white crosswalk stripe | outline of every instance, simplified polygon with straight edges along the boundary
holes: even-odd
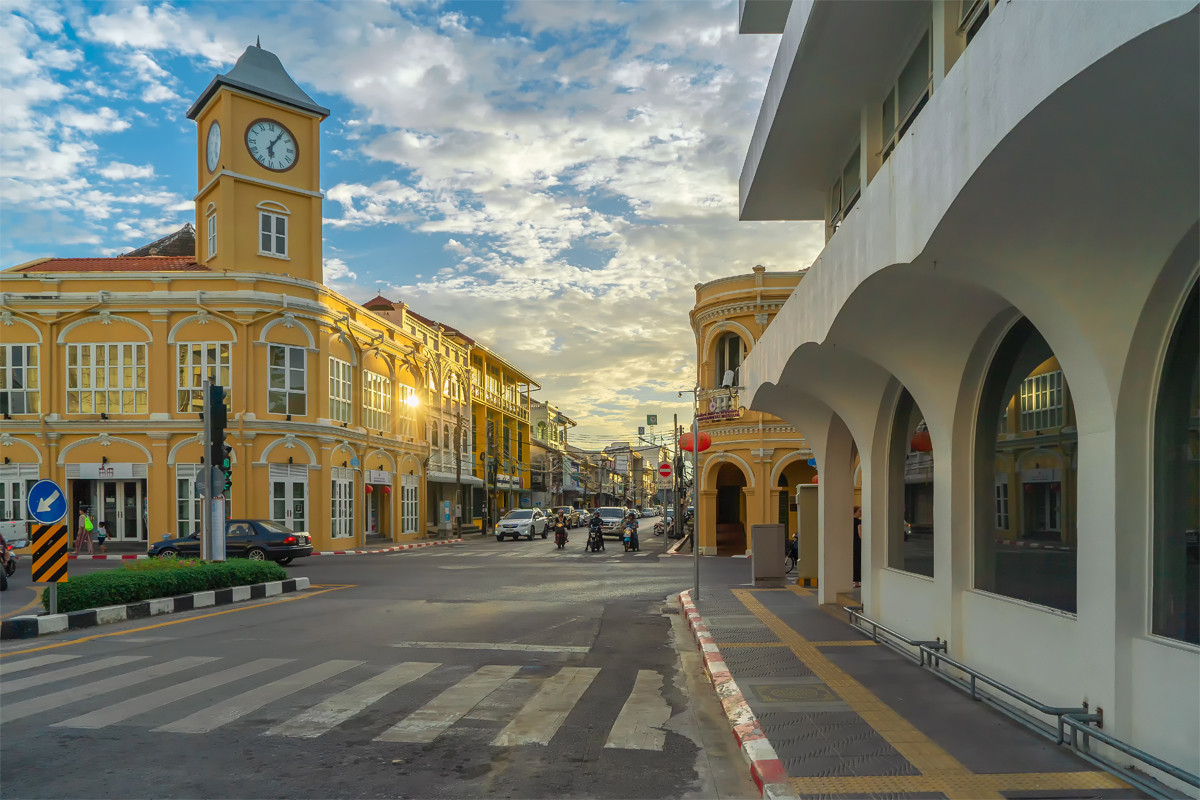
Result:
[[[440,664],[421,662],[404,662],[375,677],[347,689],[283,723],[268,730],[266,734],[302,738],[315,738],[359,713],[392,691],[428,673]]]
[[[361,660],[328,660],[291,672],[292,658],[255,659],[163,686],[160,680],[216,662],[220,658],[191,656],[127,671],[120,668],[148,656],[115,656],[91,660],[5,682],[8,693],[44,691],[57,680],[85,681],[61,690],[0,706],[0,723],[7,724],[120,691],[125,695],[112,703],[63,720],[42,722],[50,728],[101,729],[147,714],[146,728],[162,721],[165,707],[185,704],[180,717],[152,728],[159,733],[205,734],[244,719],[278,701],[308,690],[318,692],[325,682],[365,666]],[[457,727],[492,736],[478,721],[493,720],[507,724],[490,742],[494,746],[548,745],[602,672],[600,667],[562,667],[547,677],[525,675],[518,664],[489,664],[479,668],[438,693],[414,711],[391,720],[374,741],[402,744],[430,743]],[[442,664],[429,662],[402,662],[380,672],[329,695],[329,690],[308,700],[299,713],[275,714],[271,725],[259,734],[306,739],[319,737],[375,705],[394,691],[437,670]],[[640,670],[607,735],[604,748],[662,751],[666,737],[662,729],[671,712],[662,694],[663,677],[653,670]],[[243,681],[242,690],[224,699],[214,695],[216,690]],[[30,671],[31,660],[5,665],[12,672]],[[36,662],[45,667],[76,657],[62,657]],[[121,673],[89,681],[97,673]],[[594,699],[588,713],[597,713]]]
[[[37,656],[11,663],[7,662],[0,664],[0,677],[6,676],[13,673],[79,658],[75,655],[49,654],[50,655]]]
[[[17,679],[7,679],[0,683],[0,694],[4,694],[75,677],[144,659],[144,656],[117,656],[93,661],[76,664],[56,670],[44,672],[39,674]]]

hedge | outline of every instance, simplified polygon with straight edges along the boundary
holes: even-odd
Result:
[[[155,559],[149,562],[139,561],[120,569],[81,575],[58,585],[57,608],[60,613],[124,604],[208,590],[284,580],[289,577],[287,571],[274,562],[233,559],[221,563],[196,561],[176,562]],[[42,605],[49,610],[49,592],[43,592]]]

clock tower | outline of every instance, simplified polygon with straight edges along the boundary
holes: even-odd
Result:
[[[256,45],[248,47],[230,72],[215,77],[186,114],[198,123],[198,184],[195,202],[198,262],[216,270],[283,274],[316,282],[322,282],[322,195],[319,188],[319,125],[331,112],[315,103],[289,76],[276,55]]]

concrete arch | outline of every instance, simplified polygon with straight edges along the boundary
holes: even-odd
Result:
[[[7,433],[0,434],[0,447],[8,447],[14,444],[19,444],[31,450],[36,458],[36,464],[41,465],[43,461],[40,451],[37,447],[24,439]]]
[[[338,442],[332,449],[330,452],[330,458],[331,462],[335,460],[339,451],[345,451],[350,458],[356,458],[357,456],[354,450],[347,441],[343,441]]]
[[[43,338],[39,327],[19,316],[13,315],[10,311],[0,312],[0,322],[5,328],[17,323],[27,327],[33,331],[36,337],[36,344],[43,344]]]
[[[78,440],[67,445],[60,451],[57,461],[57,466],[63,466],[67,463],[66,456],[75,448],[83,445],[95,443],[120,443],[130,445],[143,453],[148,466],[153,466],[154,461],[151,452],[138,442],[123,437],[113,436],[106,433],[84,439]]]
[[[263,451],[258,463],[263,464],[270,463],[268,459],[273,450],[282,445],[292,445],[291,449],[295,449],[296,445],[308,455],[308,466],[317,466],[317,459],[313,450],[304,440],[290,434],[278,438],[271,442]]]
[[[412,473],[418,476],[424,476],[424,468],[420,459],[413,455],[406,453],[401,459],[398,471],[402,473],[408,470],[412,470]]]
[[[167,466],[172,467],[176,466],[178,453],[182,448],[194,444],[203,444],[203,434],[198,434],[184,439],[172,446],[168,453]],[[231,454],[231,461],[235,466],[238,461],[236,447]]]
[[[715,486],[715,474],[723,463],[732,463],[739,467],[747,481],[746,490],[751,490],[755,488],[755,480],[753,468],[742,458],[734,453],[720,452],[705,460],[701,485],[709,487]]]
[[[257,341],[261,344],[270,344],[267,336],[271,329],[278,325],[282,324],[286,327],[299,327],[304,334],[307,340],[309,349],[314,351],[317,350],[315,338],[307,325],[290,313],[284,313],[284,314],[272,320],[264,326]]]
[[[777,486],[779,478],[788,466],[799,461],[803,461],[807,465],[807,460],[814,456],[798,451],[794,451],[774,465],[770,474],[770,482],[771,486]]]
[[[266,200],[257,204],[257,208],[264,210],[290,215],[291,213],[289,209],[283,204],[276,201]]]
[[[353,345],[350,338],[340,331],[336,329],[326,337],[326,349],[331,355],[333,352],[333,346],[337,343],[343,344],[349,355],[349,363],[353,366],[358,366],[359,361],[357,351]],[[338,356],[334,355],[335,359]]]
[[[376,449],[367,454],[363,464],[365,464],[367,459],[378,456],[390,466],[392,472],[397,472],[397,466],[394,456],[382,448],[376,448]]]
[[[702,346],[703,360],[710,360],[714,340],[721,334],[728,332],[735,332],[744,340],[747,354],[751,351],[756,343],[756,339],[749,329],[737,321],[725,319],[712,324],[706,331]]]
[[[134,319],[121,315],[117,315],[102,311],[97,314],[84,317],[67,324],[60,332],[56,340],[56,344],[66,344],[66,335],[80,326],[98,322],[106,325],[116,321],[127,323],[142,331],[145,336],[145,343],[151,342],[154,338],[152,333],[146,326]]]
[[[168,333],[167,344],[176,344],[178,331],[191,322],[198,322],[217,323],[226,329],[230,337],[229,341],[236,342],[237,338],[236,332],[230,323],[223,319],[209,314],[203,311],[198,311],[197,313],[184,318],[175,324]]]

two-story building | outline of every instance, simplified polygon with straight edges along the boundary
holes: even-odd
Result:
[[[819,596],[826,603],[852,588],[852,510],[861,484],[863,614],[913,639],[947,641],[950,655],[1051,706],[1103,708],[1103,732],[1195,774],[1200,772],[1200,501],[1200,374],[1197,279],[1200,274],[1200,9],[1195,2],[1037,2],[985,0],[862,2],[744,0],[742,30],[783,34],[740,180],[742,219],[805,220],[824,224],[827,245],[742,365],[742,406],[776,415],[803,432],[819,470]],[[1148,773],[1196,794],[1159,770],[1139,763]],[[1123,764],[1127,756],[1098,748]]]
[[[502,511],[532,507],[530,459],[530,392],[541,387],[529,375],[498,354],[475,342],[470,351],[471,435],[473,461],[482,469],[480,474],[485,482],[482,492],[475,493],[472,503],[472,515],[490,529]]]
[[[568,455],[568,430],[577,424],[552,403],[530,400],[531,487],[533,504],[544,509],[562,505],[574,505],[581,491],[579,482],[577,465]]]

